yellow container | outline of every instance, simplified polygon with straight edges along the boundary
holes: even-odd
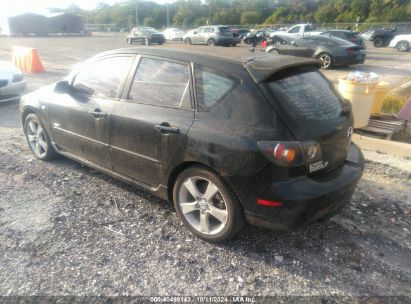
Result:
[[[376,88],[375,96],[372,107],[371,112],[377,114],[381,113],[382,106],[383,104],[384,98],[389,92],[391,88],[391,85],[387,82],[382,81],[380,82],[379,82]]]
[[[367,126],[369,120],[377,86],[377,82],[358,82],[349,80],[339,79],[338,89],[342,96],[347,99],[351,101],[352,105],[352,109],[354,118],[354,128],[361,128]]]

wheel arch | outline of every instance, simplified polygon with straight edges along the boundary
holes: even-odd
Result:
[[[236,196],[242,207],[244,208],[244,205],[240,198],[238,194],[235,190],[221,174],[211,167],[204,163],[197,161],[186,161],[179,164],[173,168],[168,176],[167,181],[167,197],[169,201],[169,202],[173,202],[173,193],[174,185],[178,176],[185,170],[191,167],[196,166],[204,167],[220,177],[225,183],[233,192]]]

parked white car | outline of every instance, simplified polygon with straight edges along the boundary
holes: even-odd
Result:
[[[394,48],[398,50],[398,51],[405,52],[411,49],[411,34],[407,34],[405,35],[398,35],[393,38],[390,43],[389,46]]]
[[[182,41],[185,34],[185,32],[180,29],[176,28],[168,28],[164,30],[163,35],[165,36],[166,40],[180,40]]]
[[[11,100],[15,100],[19,98],[26,87],[26,83],[25,82],[24,77],[21,71],[9,62],[4,61],[0,61],[0,102],[10,101]]]
[[[322,31],[319,31],[314,28],[311,24],[297,24],[284,31],[276,31],[271,33],[270,36],[272,37],[276,35],[283,35],[297,37],[302,37],[310,35],[318,35],[322,33]]]

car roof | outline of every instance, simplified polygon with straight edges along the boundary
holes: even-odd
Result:
[[[230,53],[225,56],[218,56],[196,51],[179,50],[168,48],[144,47],[128,47],[109,51],[96,55],[98,57],[106,55],[123,54],[138,54],[152,56],[156,56],[184,62],[191,62],[208,67],[226,71],[235,75],[242,71],[246,70],[255,82],[259,83],[267,79],[281,70],[293,67],[307,65],[318,66],[318,61],[308,58],[280,55],[275,56],[271,54],[268,55],[264,53],[258,54],[258,53],[243,55],[235,55]]]

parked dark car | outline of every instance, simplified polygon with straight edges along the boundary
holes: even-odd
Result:
[[[313,58],[319,60],[322,68],[327,69],[337,66],[345,66],[364,63],[366,55],[363,48],[340,38],[336,37],[328,37],[317,35],[308,36],[300,38],[276,35],[271,37],[272,44],[266,48],[266,52],[276,54],[293,55],[293,56]]]
[[[203,44],[211,46],[235,46],[239,42],[233,38],[233,34],[228,26],[204,26],[190,31],[185,34],[183,38],[186,45],[197,44]]]
[[[364,48],[365,50],[365,45],[364,40],[360,35],[358,32],[355,32],[347,30],[326,30],[321,33],[321,35],[326,36],[327,36],[331,35],[351,42],[355,44]]]
[[[131,45],[131,44],[136,43],[148,45],[153,44],[157,44],[162,45],[165,41],[165,37],[164,35],[153,28],[149,27],[137,27],[132,29],[131,34],[127,36],[127,43]]]
[[[396,35],[411,34],[411,26],[409,23],[408,25],[404,25],[397,28],[379,28],[371,29],[365,32],[361,35],[365,40],[372,41],[374,46],[375,47],[379,48],[380,47],[388,46],[391,41]]]
[[[247,44],[250,44],[254,46],[260,43],[270,37],[270,34],[274,31],[270,29],[260,29],[258,30],[252,30],[248,33],[247,33],[243,39],[243,42]]]
[[[178,217],[192,233],[208,241],[222,241],[234,236],[246,222],[272,228],[287,229],[332,216],[349,202],[363,171],[364,162],[361,151],[351,140],[353,121],[350,105],[337,94],[333,85],[318,70],[316,60],[286,56],[264,55],[255,59],[240,60],[226,59],[197,53],[155,48],[126,48],[107,52],[94,57],[69,75],[65,80],[23,96],[20,103],[21,120],[29,148],[40,160],[49,160],[61,154],[141,188],[166,200],[173,201]]]

